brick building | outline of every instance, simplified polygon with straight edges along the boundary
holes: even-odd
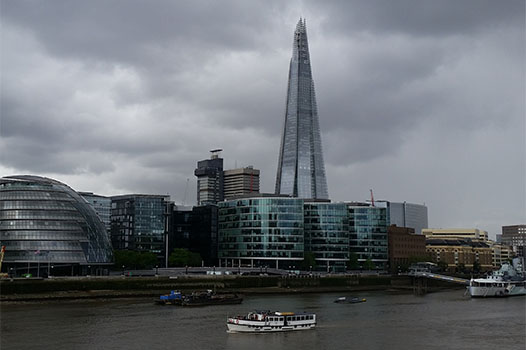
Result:
[[[426,239],[424,235],[416,234],[414,228],[403,227],[399,227],[395,225],[388,226],[388,246],[389,268],[392,272],[396,272],[401,268],[406,268],[412,263],[414,259],[421,259],[428,256],[426,249]]]

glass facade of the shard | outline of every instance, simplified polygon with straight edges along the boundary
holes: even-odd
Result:
[[[290,64],[285,119],[280,151],[276,183],[276,194],[283,194],[301,198],[328,199],[327,183],[325,173],[317,109],[315,92],[311,69],[305,21],[300,19],[296,27],[293,44],[293,53]]]

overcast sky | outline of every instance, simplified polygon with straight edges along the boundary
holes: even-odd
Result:
[[[477,227],[495,235],[503,225],[526,223],[525,60],[525,0],[421,1],[245,1],[39,1],[1,0],[1,70],[0,175],[33,174],[55,178],[76,190],[108,195],[131,193],[169,194],[177,203],[196,204],[196,181],[193,173],[197,161],[208,158],[210,149],[222,148],[226,169],[251,165],[261,170],[261,192],[272,192],[274,188],[294,27],[301,16],[306,19],[330,198],[336,201],[366,201],[372,188],[377,199],[427,204],[430,227]]]

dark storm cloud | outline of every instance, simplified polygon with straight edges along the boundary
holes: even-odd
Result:
[[[382,198],[430,204],[430,221],[444,226],[474,226],[479,217],[487,217],[488,207],[481,208],[482,193],[498,201],[509,203],[510,218],[489,218],[478,220],[495,228],[500,220],[514,220],[525,211],[523,200],[511,189],[524,179],[524,147],[516,130],[524,130],[524,32],[524,1],[237,1],[216,1],[6,1],[2,2],[1,63],[0,170],[9,173],[34,173],[58,178],[77,189],[111,195],[127,192],[169,193],[178,201],[195,202],[195,180],[193,174],[196,161],[208,157],[208,149],[223,148],[226,167],[252,165],[262,170],[262,191],[272,192],[284,115],[287,78],[294,27],[300,16],[306,17],[330,194],[337,200],[362,200],[372,186]],[[496,168],[510,169],[503,191],[493,191]],[[447,204],[459,200],[456,196],[462,196],[462,211],[451,213]]]

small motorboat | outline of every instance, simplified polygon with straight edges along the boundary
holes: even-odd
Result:
[[[155,301],[157,304],[162,305],[181,305],[183,296],[181,292],[172,290],[170,293],[171,294],[161,295],[158,300],[157,298]]]
[[[333,301],[336,303],[357,303],[366,302],[366,299],[364,298],[352,297],[347,297],[343,296],[345,297],[340,297]]]

